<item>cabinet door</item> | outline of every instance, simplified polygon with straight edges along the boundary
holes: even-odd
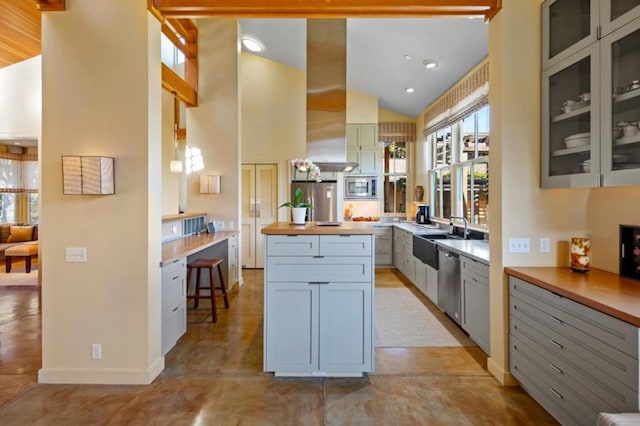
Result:
[[[366,173],[370,173],[374,174],[378,172],[378,151],[375,149],[366,149],[368,150],[361,149],[359,156],[359,173],[365,174]]]
[[[311,285],[299,282],[289,283],[279,283],[267,282],[265,305],[265,371],[273,371],[285,373],[307,373],[318,370],[318,334],[319,326],[318,322],[319,308],[318,285]]]
[[[565,59],[580,50],[593,43],[597,40],[597,29],[599,22],[599,0],[548,0],[543,3],[542,10],[542,54],[543,70]]]
[[[414,284],[422,293],[426,295],[426,265],[420,260],[414,257],[413,256],[413,260],[415,265],[415,277]]]
[[[238,266],[238,236],[233,234],[228,240],[228,281],[227,285],[230,289],[239,279]]]
[[[600,19],[602,30],[602,36],[606,35],[635,19],[640,17],[640,0],[602,0],[600,3]]]
[[[613,32],[601,40],[603,66],[602,81],[602,106],[603,110],[601,139],[602,143],[601,167],[603,176],[602,186],[607,186],[640,184],[640,18]]]
[[[372,283],[354,283],[334,282],[326,285],[319,285],[320,309],[320,337],[319,346],[320,350],[319,367],[319,372],[341,373],[368,372],[372,371],[372,355],[373,351],[372,326]]]
[[[598,186],[600,151],[600,117],[599,44],[593,45],[542,72],[542,186],[547,188],[556,187],[589,187]]]
[[[488,281],[481,277],[466,273],[462,273],[461,277],[462,283],[461,289],[462,295],[462,315],[461,326],[468,332],[470,336],[486,353],[490,355],[489,300],[489,290]]]
[[[359,145],[362,150],[377,150],[378,146],[377,129],[377,124],[360,124],[359,127]]]
[[[346,133],[347,149],[355,149],[355,150],[359,149],[359,126],[356,124],[346,124]]]
[[[430,266],[425,264],[426,274],[426,295],[433,303],[437,305],[438,285],[438,271]]]

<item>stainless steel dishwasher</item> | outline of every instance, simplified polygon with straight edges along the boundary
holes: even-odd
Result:
[[[441,246],[438,247],[439,257],[438,284],[438,306],[453,319],[456,323],[460,324],[461,296],[460,263],[459,255]]]

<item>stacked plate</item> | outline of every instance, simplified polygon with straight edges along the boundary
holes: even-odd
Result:
[[[582,171],[586,173],[590,173],[591,171],[591,160],[589,159],[582,162]]]
[[[590,132],[585,133],[581,133],[572,135],[564,139],[566,148],[573,148],[590,145]]]

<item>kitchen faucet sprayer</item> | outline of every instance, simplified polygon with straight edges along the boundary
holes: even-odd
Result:
[[[450,216],[450,223],[449,221],[450,229],[450,234],[453,234],[454,228],[453,219],[459,219],[463,221],[464,223],[464,227],[463,238],[465,239],[469,239],[468,220],[464,217],[462,217]]]

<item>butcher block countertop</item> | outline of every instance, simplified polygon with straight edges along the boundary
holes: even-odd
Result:
[[[580,273],[574,272],[567,267],[506,267],[505,272],[509,275],[514,276],[523,280],[590,307],[636,326],[640,328],[640,281],[621,277],[616,274],[597,269],[592,269],[586,273]]]
[[[188,213],[183,213],[170,215],[162,216],[162,222],[172,221],[177,220],[182,220],[197,217],[206,216],[206,212],[190,212]]]
[[[185,257],[198,252],[206,248],[219,243],[238,233],[237,231],[219,231],[212,234],[206,233],[198,235],[192,235],[168,241],[162,244],[162,261],[161,266],[181,257]]]
[[[271,235],[352,235],[356,234],[367,235],[372,235],[376,232],[370,222],[339,222],[339,226],[324,226],[318,225],[318,222],[308,222],[303,225],[295,225],[288,222],[275,222],[261,229],[262,234]]]

